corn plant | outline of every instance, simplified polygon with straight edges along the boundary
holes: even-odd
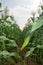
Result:
[[[26,38],[21,48],[22,51],[26,46],[28,49],[28,53],[27,51],[25,57],[31,56],[32,60],[34,57],[35,61],[36,61],[40,64],[43,65],[40,63],[43,63],[43,11],[42,13],[36,22],[35,20],[32,25],[28,25],[28,26],[24,28],[23,33],[25,38]],[[32,17],[32,19],[33,19],[33,18]]]
[[[0,58],[2,58],[2,59],[0,59],[0,64],[2,64],[3,65],[3,62],[1,61],[2,59],[5,59],[3,61],[8,61],[11,62],[13,64],[15,63],[14,58],[11,57],[16,57],[17,58],[17,57],[20,58],[19,54],[17,53],[18,51],[16,48],[18,48],[19,40],[21,38],[19,37],[21,33],[21,30],[19,29],[19,26],[16,24],[15,23],[12,23],[12,16],[4,15],[3,14],[1,15],[1,19],[0,19]],[[10,20],[7,19],[10,17]],[[15,51],[15,49],[17,50]],[[0,11],[3,12],[3,11]],[[17,51],[17,52],[16,51]],[[5,65],[5,64],[4,65]]]
[[[24,64],[22,65],[27,65],[26,61],[25,63],[25,58],[27,58],[27,56],[29,61],[29,58],[32,59],[33,59],[37,62],[42,63],[43,61],[43,11],[42,13],[36,21],[35,20],[34,21],[32,17],[33,23],[28,25],[24,27],[23,31],[22,32],[18,25],[14,22],[14,18],[13,17],[8,15],[9,14],[4,13],[5,14],[0,15],[1,16],[0,23],[0,64],[3,65],[7,65],[7,63],[10,63],[10,65],[13,65],[11,64],[15,65],[15,63],[21,62]],[[3,13],[3,10],[0,10],[0,14],[2,12]],[[0,2],[0,6],[1,8],[1,4]],[[10,17],[10,21],[9,19]]]

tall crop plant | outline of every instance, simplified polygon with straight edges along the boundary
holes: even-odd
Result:
[[[17,50],[19,49],[17,49],[18,48],[18,45],[20,41],[20,34],[21,34],[21,31],[18,25],[14,23],[12,23],[13,20],[13,17],[11,16],[6,15],[5,13],[1,15],[0,15],[1,16],[1,19],[0,19],[0,64],[2,64],[2,65],[6,65],[5,61],[9,61],[10,63],[14,64],[15,62],[14,59],[16,57],[16,58],[20,58],[19,54],[19,55]],[[3,13],[3,10],[0,10],[0,13],[2,12]],[[10,20],[9,20],[9,17],[10,17]],[[11,57],[14,57],[14,58]],[[0,4],[1,5],[1,4]],[[4,14],[5,14],[5,15]],[[16,50],[15,49],[16,49]],[[16,51],[17,51],[17,52]],[[4,59],[4,60],[3,59]],[[2,61],[3,60],[3,61]]]
[[[31,59],[33,59],[38,62],[38,63],[42,65],[43,62],[43,11],[39,17],[38,19],[39,19],[33,22],[33,24],[31,25],[26,26],[23,31],[24,36],[26,38],[21,48],[22,51],[26,46],[28,50],[28,52],[26,52],[26,57],[28,57],[28,56],[31,57]],[[43,10],[43,9],[42,9]],[[33,18],[32,18],[33,19]],[[27,37],[27,38],[26,37]]]
[[[43,11],[42,13],[36,21],[35,22],[34,18],[31,18],[33,22],[33,23],[28,25],[24,27],[23,31],[21,31],[21,30],[17,24],[12,22],[14,22],[13,18],[14,20],[13,16],[10,16],[4,12],[4,14],[2,9],[1,11],[0,9],[0,14],[2,11],[3,14],[0,15],[1,16],[0,21],[0,65],[7,65],[7,63],[11,65],[13,65],[11,64],[15,65],[15,63],[22,62],[23,64],[24,65],[28,65],[26,61],[28,60],[25,61],[26,58],[27,60],[27,56],[29,61],[29,58],[40,63],[41,65],[43,62]],[[0,2],[0,6],[1,8],[1,4]],[[9,19],[10,17],[10,21]]]

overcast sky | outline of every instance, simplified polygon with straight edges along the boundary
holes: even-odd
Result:
[[[3,7],[7,7],[6,6],[10,9],[9,10],[10,15],[12,13],[14,15],[15,19],[16,20],[18,25],[19,25],[21,29],[24,27],[27,22],[27,19],[31,16],[31,12],[33,12],[33,10],[36,12],[41,0],[0,0],[0,1],[3,5]]]

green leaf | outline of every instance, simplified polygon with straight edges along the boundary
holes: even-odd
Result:
[[[28,36],[25,40],[21,48],[22,51],[25,47],[26,47],[30,40],[30,36]]]
[[[37,48],[43,49],[43,45],[37,45]]]
[[[42,26],[43,24],[43,20],[38,20],[38,21],[33,23],[31,32],[35,31],[36,30]]]
[[[13,60],[12,56],[16,58],[20,58],[19,54],[15,52],[10,52],[3,50],[5,51],[0,51],[0,56],[7,60],[8,61],[13,64],[15,63],[14,58]]]
[[[16,40],[9,40],[10,42],[10,43],[6,45],[12,47],[17,47],[17,45],[15,41]]]
[[[30,56],[33,52],[35,48],[34,47],[30,48],[30,50],[26,53],[25,57],[26,57]]]
[[[15,62],[13,58],[9,56],[3,56],[5,60],[9,61],[11,64],[14,64]]]
[[[3,40],[7,40],[9,39],[4,36],[0,36],[0,39]]]
[[[5,51],[1,51],[0,49],[0,56],[8,56],[9,54],[9,52],[4,50]]]
[[[5,41],[6,40],[10,41],[10,43],[6,45],[8,46],[12,46],[17,47],[17,45],[15,41],[15,40],[8,39],[8,38],[4,36],[0,36],[0,39]],[[2,40],[2,42],[3,42],[3,41]]]
[[[13,55],[13,57],[20,58],[19,54],[16,52],[10,52],[3,50],[5,51],[0,51],[0,56],[5,56],[3,57],[8,56],[12,57]]]
[[[14,52],[10,53],[10,56],[14,56],[16,58],[20,58],[19,54],[17,52]]]
[[[4,41],[2,39],[2,49],[5,50],[6,50],[6,45]]]

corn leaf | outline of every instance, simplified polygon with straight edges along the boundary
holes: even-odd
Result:
[[[42,26],[43,24],[43,20],[38,20],[38,21],[33,23],[31,31],[32,32],[36,30]]]
[[[28,36],[25,40],[21,48],[22,51],[25,47],[26,47],[30,40],[30,36]]]
[[[43,49],[43,45],[37,45],[37,48]]]
[[[12,64],[16,63],[15,62],[13,58],[9,56],[3,56],[4,59],[8,61]]]
[[[30,48],[30,50],[26,53],[25,57],[26,57],[30,56],[33,52],[35,48],[34,47]]]
[[[0,36],[0,39],[3,40],[7,40],[9,39],[4,36]]]
[[[11,56],[18,58],[20,58],[19,54],[16,52],[10,52],[3,50],[5,51],[0,51],[0,56],[8,56],[13,57]]]
[[[10,41],[9,45],[8,43],[7,46],[12,47],[17,47],[18,46],[15,41],[16,40],[8,40]]]

